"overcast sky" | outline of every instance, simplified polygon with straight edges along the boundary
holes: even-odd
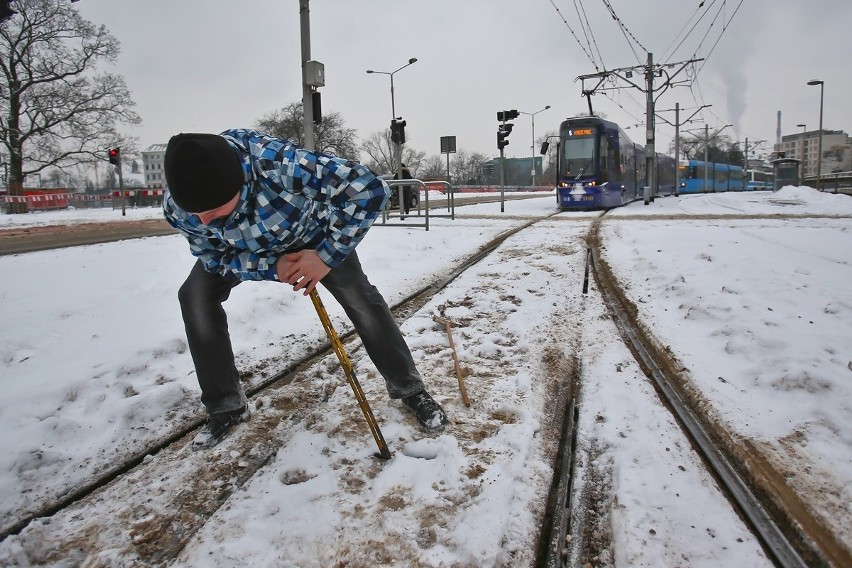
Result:
[[[388,127],[392,115],[389,77],[365,70],[393,72],[415,56],[419,61],[393,75],[396,113],[407,120],[409,145],[428,154],[439,154],[441,136],[456,135],[458,148],[496,156],[496,111],[510,109],[531,113],[552,106],[535,116],[535,138],[557,130],[560,120],[588,109],[577,76],[646,63],[647,49],[658,63],[672,63],[707,57],[694,83],[658,93],[657,112],[674,123],[674,112],[658,112],[681,104],[683,121],[702,105],[713,105],[700,113],[712,131],[731,123],[724,133],[740,139],[765,140],[769,152],[776,138],[777,112],[782,111],[782,134],[801,132],[798,123],[815,130],[819,123],[820,88],[805,84],[813,78],[825,80],[824,128],[852,131],[852,74],[849,70],[851,55],[852,2],[848,0],[706,0],[699,9],[700,0],[416,0],[313,0],[310,4],[311,56],[325,65],[326,85],[321,91],[324,112],[338,111],[361,138]],[[166,142],[175,132],[218,132],[228,128],[255,126],[261,116],[301,99],[299,0],[82,0],[74,5],[87,20],[104,25],[121,41],[122,51],[112,71],[124,75],[144,123],[126,132],[138,138],[139,148]],[[624,127],[644,122],[644,95],[637,88],[626,88],[592,96],[593,107]],[[531,117],[523,114],[516,121],[506,156],[529,156],[532,144]],[[667,150],[675,130],[658,119],[658,150]],[[633,140],[644,144],[643,127],[627,130]],[[626,30],[621,29],[606,8],[610,4]],[[703,123],[684,125],[685,129],[703,129]],[[582,25],[575,6],[584,8]]]

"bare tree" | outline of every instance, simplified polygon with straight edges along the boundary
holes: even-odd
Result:
[[[119,52],[119,42],[103,26],[97,27],[82,18],[67,0],[17,0],[15,8],[18,13],[0,25],[0,142],[8,153],[10,195],[23,195],[23,179],[51,167],[63,170],[97,158],[104,159],[107,147],[118,146],[130,153],[134,150],[132,139],[123,139],[116,130],[120,123],[138,124],[141,120],[133,110],[134,104],[122,76],[109,73],[96,74],[95,66],[102,61],[114,62]],[[9,212],[23,212],[27,208],[21,203],[8,208]]]
[[[707,149],[707,162],[725,163],[736,165],[743,165],[744,157],[738,143],[728,135],[716,133],[710,133],[709,143],[702,134],[704,131],[694,131],[680,137],[680,155],[682,159],[705,161],[705,145]],[[669,146],[670,153],[674,156],[674,141]]]
[[[425,159],[422,165],[422,170],[420,174],[421,179],[432,180],[445,180],[447,176],[446,158],[442,155],[432,155]]]
[[[546,154],[544,157],[543,170],[541,181],[542,184],[555,184],[557,172],[557,156],[559,148],[557,131],[551,130],[542,135],[536,142],[536,151],[538,152],[545,141],[549,142]]]
[[[369,168],[378,173],[389,174],[394,171],[393,146],[389,129],[372,133],[362,144],[360,149],[369,158],[364,162]],[[406,164],[415,178],[419,176],[423,161],[425,157],[425,152],[419,151],[403,146],[402,151],[401,162]]]
[[[338,111],[323,115],[321,123],[315,125],[315,151],[330,154],[348,159],[357,160],[359,156],[357,135],[354,129],[346,128],[344,120]],[[263,116],[257,123],[257,128],[266,134],[288,139],[300,146],[304,145],[303,103],[297,102]]]
[[[454,156],[451,162],[451,174],[456,184],[475,185],[484,183],[482,176],[483,165],[489,160],[482,154],[477,152],[469,153],[465,150],[459,150]]]

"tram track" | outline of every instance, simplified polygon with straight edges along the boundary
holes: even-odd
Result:
[[[836,566],[838,557],[815,520],[786,484],[782,476],[775,472],[753,444],[737,444],[724,427],[707,416],[707,404],[690,385],[685,369],[639,320],[638,311],[620,287],[611,269],[603,258],[599,230],[604,218],[603,214],[594,220],[587,236],[588,256],[587,265],[623,340],[644,372],[652,381],[663,403],[672,413],[694,447],[742,517],[748,524],[769,558],[779,567]],[[561,566],[565,564],[548,564],[548,566]]]
[[[305,420],[305,407],[321,403],[323,399],[295,401],[284,389],[295,377],[330,353],[330,346],[323,344],[296,363],[247,390],[247,394],[255,401],[262,400],[267,416],[246,425],[250,430],[238,457],[221,456],[175,498],[176,511],[154,515],[155,522],[142,515],[132,522],[134,545],[144,560],[154,563],[166,561],[178,554],[194,533],[185,531],[187,526],[201,524],[225,503],[232,492],[244,484],[275,455],[277,442],[270,442],[272,423]],[[575,425],[580,411],[576,397],[581,370],[576,360],[567,365],[568,386],[558,394],[555,408],[565,408],[564,414],[553,418],[561,422],[562,442],[556,457],[555,474],[546,515],[551,525],[542,532],[542,541],[550,544],[547,552],[539,551],[539,565],[547,557],[549,566],[562,566],[566,535],[570,533],[570,512],[576,437]],[[638,321],[636,309],[618,287],[612,274],[600,254],[598,231],[601,221],[598,217],[589,231],[587,265],[595,282],[620,324],[619,328],[636,346],[633,351],[646,373],[656,381],[680,375],[678,364],[665,349],[660,347]],[[133,483],[144,483],[144,465],[154,457],[175,464],[188,459],[185,444],[201,423],[199,419],[142,452],[59,501],[19,522],[12,530],[3,530],[0,540],[19,533],[33,521],[49,522],[50,517],[87,499],[96,501],[98,491],[132,478]],[[810,537],[795,534],[791,521],[777,523],[778,510],[762,493],[751,498],[757,513],[751,515],[743,509],[743,516],[755,525],[752,515],[762,523],[760,509],[768,519],[766,527],[755,531],[779,566],[824,565],[819,552],[809,546]],[[466,271],[493,252],[507,239],[544,219],[535,218],[499,235],[461,263],[450,273],[404,298],[392,307],[395,316],[402,322],[422,308],[432,298]],[[688,394],[675,403],[667,402],[670,408],[680,404],[700,427],[707,428],[695,411],[689,411],[691,398]],[[73,537],[62,545],[62,553],[73,552],[80,543]],[[709,446],[722,445],[713,434],[716,424],[710,424]],[[217,495],[212,502],[204,503],[195,498],[196,494]],[[185,469],[202,468],[196,455]],[[214,486],[218,479],[230,479],[221,489]],[[164,542],[158,536],[172,532],[173,538]],[[732,459],[723,451],[721,461],[736,461],[742,457]],[[676,392],[684,385],[676,384],[669,389]],[[728,490],[735,496],[740,490]],[[78,538],[90,538],[85,532]],[[733,466],[735,476],[742,477]]]
[[[273,427],[281,422],[302,420],[305,413],[302,408],[321,403],[322,399],[293,401],[286,393],[286,387],[299,375],[332,353],[331,346],[325,341],[297,361],[246,390],[250,402],[264,407],[264,420],[253,420],[245,424],[241,455],[234,459],[221,456],[206,467],[203,476],[192,475],[193,468],[201,469],[197,452],[189,452],[187,445],[192,436],[203,424],[203,417],[188,422],[165,437],[104,470],[87,482],[40,506],[2,528],[0,543],[11,536],[20,534],[34,523],[48,524],[54,516],[67,512],[84,503],[98,502],[100,492],[121,484],[138,484],[144,481],[146,465],[155,458],[172,464],[177,475],[186,477],[186,487],[170,504],[175,510],[158,515],[156,527],[141,523],[131,531],[137,541],[135,549],[154,564],[175,556],[194,533],[185,530],[188,525],[199,525],[225,503],[230,494],[246,482],[273,457],[278,449],[271,433]],[[517,226],[498,235],[460,263],[447,274],[400,300],[391,309],[398,321],[403,322],[467,270],[489,255],[510,237],[549,217],[529,217]],[[53,552],[67,555],[84,548],[91,531],[84,528],[80,534],[72,535]],[[159,535],[172,533],[174,537],[166,542],[146,536],[149,528]],[[193,495],[216,495],[211,502],[201,502]],[[351,340],[355,333],[351,331],[340,336],[345,343]],[[232,480],[220,488],[215,486],[220,479]],[[252,367],[264,367],[266,362],[257,362]],[[181,466],[180,461],[188,461],[187,465]]]

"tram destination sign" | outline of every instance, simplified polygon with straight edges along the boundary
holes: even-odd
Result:
[[[589,136],[593,134],[593,130],[590,128],[577,128],[568,131],[568,136]]]

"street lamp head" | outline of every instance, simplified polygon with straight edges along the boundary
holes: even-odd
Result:
[[[552,108],[550,107],[552,106],[548,105],[542,110],[546,110],[550,108]]]
[[[815,80],[808,81],[808,83],[807,84],[811,86],[820,85],[824,84],[824,81],[815,79]]]
[[[797,124],[797,127],[806,128],[806,124]]]
[[[416,58],[410,58],[408,62],[410,64],[412,64],[418,61],[418,59]]]
[[[371,74],[376,72],[373,70],[367,70],[366,73]]]

